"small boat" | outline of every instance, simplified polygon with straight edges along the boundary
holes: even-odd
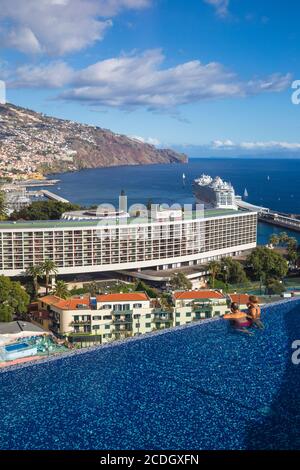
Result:
[[[270,176],[268,174],[267,179],[269,182],[270,180]]]
[[[185,181],[186,177],[184,172],[182,175],[183,184],[185,184]]]
[[[246,188],[245,189],[244,194],[244,198],[247,198],[248,196],[248,192]]]

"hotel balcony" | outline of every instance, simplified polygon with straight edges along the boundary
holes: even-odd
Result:
[[[79,325],[89,325],[91,324],[91,320],[77,320],[79,321],[73,320],[75,321],[70,322],[70,326]]]
[[[157,323],[172,323],[173,321],[173,314],[168,312],[162,312],[158,313],[155,313],[154,318],[153,316],[152,322]]]
[[[132,330],[112,330],[112,334],[115,338],[116,339],[124,339],[132,336]]]
[[[117,325],[121,325],[132,324],[133,320],[132,317],[132,313],[124,314],[124,313],[122,314],[113,314],[113,318],[111,323]]]

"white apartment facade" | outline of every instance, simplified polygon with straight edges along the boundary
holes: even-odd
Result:
[[[160,329],[183,325],[196,321],[223,315],[229,312],[228,299],[221,291],[206,289],[208,290],[173,292],[173,306],[166,309],[162,307],[160,301],[156,299],[151,299],[143,292],[105,294],[94,297],[78,297],[64,300],[52,295],[42,297],[39,301],[37,316],[45,317],[45,313],[48,313],[48,328],[56,334],[69,337],[73,341],[78,339],[89,342],[99,342],[103,344],[116,340],[148,333]]]
[[[46,311],[49,313],[50,323],[50,329],[57,334],[77,337],[81,337],[85,335],[98,337],[101,343],[106,343],[117,339],[121,339],[132,336],[148,333],[154,330],[172,326],[172,315],[161,311],[149,298],[146,293],[133,293],[109,294],[99,295],[95,297],[89,297],[75,298],[64,300],[52,295],[43,297],[39,301],[39,311],[41,314]]]
[[[207,290],[176,292],[173,295],[173,301],[175,306],[174,319],[174,326],[178,326],[190,323],[193,321],[201,320],[218,316],[222,316],[230,311],[227,297],[222,292],[215,290],[211,290]]]

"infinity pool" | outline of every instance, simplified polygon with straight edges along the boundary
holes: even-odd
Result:
[[[159,334],[71,355],[37,364],[0,372],[1,403],[0,449],[259,449],[300,449],[300,365],[296,366],[291,361],[293,340],[300,339],[300,301],[293,301],[266,308],[262,315],[267,329],[255,332],[253,337],[231,332],[223,319],[190,325]]]

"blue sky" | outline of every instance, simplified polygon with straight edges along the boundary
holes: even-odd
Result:
[[[300,154],[300,106],[293,105],[291,100],[293,80],[300,79],[299,55],[300,33],[298,25],[300,6],[299,1],[265,0],[25,0],[0,0],[0,78],[7,83],[7,101],[55,116],[109,128],[116,132],[140,138],[157,145],[177,147],[194,156],[208,155]]]

